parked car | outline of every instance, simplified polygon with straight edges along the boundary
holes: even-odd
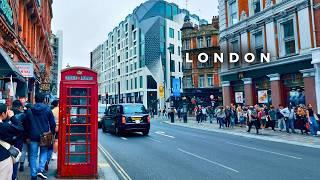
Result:
[[[150,117],[147,110],[146,109],[143,104],[119,104],[115,105],[111,105],[107,110],[105,113],[104,117],[102,119],[101,124],[103,132],[109,132],[113,133],[117,135],[121,135],[122,133],[131,132],[142,132],[144,136],[149,134],[150,126]]]
[[[110,105],[108,104],[98,104],[98,128],[101,128],[101,121],[107,109]]]

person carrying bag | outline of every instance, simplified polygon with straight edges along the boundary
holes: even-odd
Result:
[[[20,135],[24,130],[21,122],[14,117],[14,115],[13,111],[9,110],[7,106],[4,104],[0,104],[0,169],[1,179],[4,180],[11,180],[12,178],[13,170],[13,166],[14,162],[18,160],[21,155],[20,151],[13,146],[14,142],[16,137]]]

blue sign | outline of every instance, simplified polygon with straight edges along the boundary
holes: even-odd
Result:
[[[173,96],[176,97],[180,97],[181,93],[180,92],[181,87],[180,84],[180,79],[176,78],[175,77],[172,81],[172,86]]]

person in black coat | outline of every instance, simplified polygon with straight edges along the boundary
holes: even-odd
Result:
[[[17,119],[14,115],[14,112],[8,109],[8,107],[4,104],[0,104],[0,140],[10,144],[10,145],[14,145],[18,136],[19,136],[23,133],[24,129],[23,130],[22,122]],[[9,151],[1,145],[0,146],[0,165],[1,179],[7,180],[8,179],[12,179],[13,169],[13,164]]]

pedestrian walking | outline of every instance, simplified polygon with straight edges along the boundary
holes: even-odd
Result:
[[[257,105],[254,106],[256,107],[251,106],[248,112],[249,120],[248,128],[247,132],[251,133],[250,132],[253,125],[254,125],[256,129],[256,134],[259,134],[259,130],[260,126],[259,128],[258,116],[259,106]]]
[[[289,133],[290,133],[289,129],[291,129],[292,133],[295,133],[295,129],[294,125],[296,117],[295,114],[294,109],[290,104],[288,107],[282,110],[282,115],[283,113],[285,117],[286,127],[286,132]]]
[[[217,118],[219,122],[219,126],[220,130],[222,128],[224,128],[225,120],[226,116],[225,111],[223,107],[224,106],[219,106],[216,114]]]
[[[275,108],[273,107],[275,106],[270,105],[270,109],[267,116],[267,121],[266,128],[267,128],[271,127],[274,132],[275,130],[275,126],[277,117]]]
[[[12,148],[11,146],[15,144],[15,137],[20,136],[23,132],[24,131],[23,127],[22,122],[17,119],[14,115],[14,112],[8,109],[8,107],[4,104],[0,104],[0,170],[1,180],[11,180],[13,176],[13,168],[14,164],[13,159],[14,158],[10,157],[15,155],[11,154],[12,151],[18,152],[16,148]]]
[[[237,115],[239,122],[240,127],[242,127],[243,126],[245,121],[243,107],[242,109],[241,105],[238,106],[236,112],[237,110]]]
[[[45,99],[45,95],[41,93],[37,93],[35,97],[36,104],[27,112],[28,120],[26,130],[28,133],[28,138],[30,142],[29,144],[30,164],[30,171],[32,179],[37,179],[37,177],[44,179],[48,179],[45,171],[45,166],[48,156],[48,149],[53,143],[48,144],[44,142],[53,142],[53,136],[55,133],[56,123],[52,112],[48,105],[44,104]],[[40,148],[39,166],[37,166],[38,156],[38,152]]]
[[[311,104],[308,104],[307,111],[307,115],[308,121],[310,125],[310,132],[312,136],[317,136],[318,126],[319,128],[318,121],[318,117],[314,112]]]
[[[236,121],[237,117],[237,113],[235,107],[233,106],[231,106],[230,111],[230,122],[231,128],[234,128]]]
[[[279,110],[278,108],[277,113],[278,127],[280,131],[281,131],[286,128],[285,119],[285,118],[282,112],[280,112],[284,109],[282,105],[279,105]]]
[[[26,115],[24,111],[24,108],[20,100],[14,100],[12,104],[12,109],[14,113],[15,118],[23,125],[25,125],[26,121]],[[18,136],[16,136],[14,146],[20,150],[20,152],[26,151],[26,147],[24,145],[26,142],[25,133],[26,132],[22,133]],[[25,158],[20,158],[20,162],[16,162],[13,167],[13,172],[12,179],[15,180],[17,177],[18,169],[20,163],[20,171],[22,171],[24,167],[24,164]],[[25,149],[22,148],[24,147]]]
[[[207,121],[207,109],[204,107],[202,107],[201,112],[202,110],[201,122],[206,121]]]
[[[225,119],[226,127],[230,127],[231,119],[231,111],[230,106],[226,106],[225,111]]]
[[[266,105],[264,104],[261,110],[261,124],[262,128],[265,128],[266,126],[268,113],[268,109]]]
[[[299,105],[297,109],[296,118],[297,124],[297,128],[300,129],[302,136],[305,132],[305,134],[308,134],[308,131],[306,125],[308,122],[306,112],[306,110],[303,105]]]

